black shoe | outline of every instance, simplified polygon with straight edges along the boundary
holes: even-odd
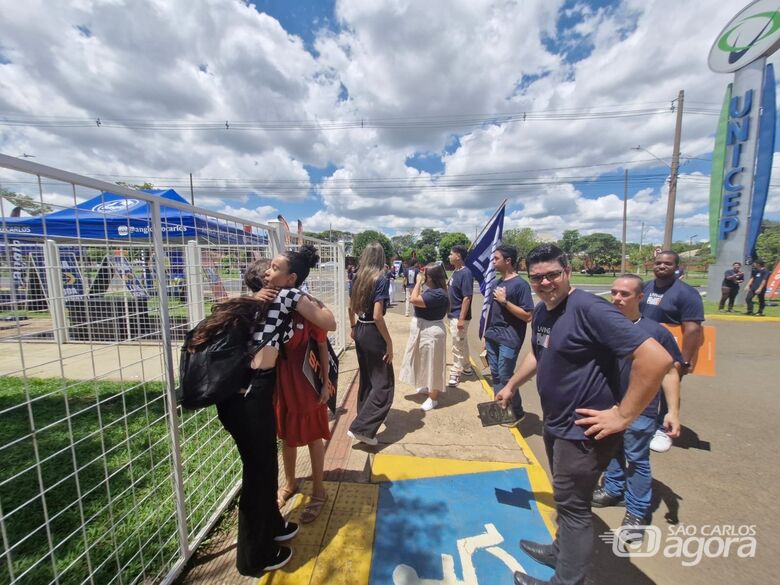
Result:
[[[274,537],[274,542],[285,542],[290,540],[296,536],[299,530],[299,524],[292,522],[285,522],[285,525],[281,531],[278,535]]]
[[[514,574],[514,581],[515,585],[549,585],[550,581],[543,581],[521,572],[517,571]]]
[[[279,546],[274,557],[270,559],[263,569],[266,572],[278,569],[286,565],[291,559],[293,552],[291,548],[284,546]]]
[[[748,311],[744,313],[746,314],[744,315],[748,315],[752,316],[753,314],[753,313]]]
[[[554,546],[551,544],[542,544],[527,540],[520,540],[519,543],[520,548],[529,556],[536,561],[551,568],[556,569],[556,558]]]
[[[521,410],[519,414],[518,413],[514,413],[516,417],[516,420],[507,426],[512,427],[517,428],[523,420],[524,419],[526,415],[525,411]]]
[[[617,496],[612,496],[602,487],[595,489],[592,498],[591,506],[599,508],[617,506],[625,506],[624,498]]]
[[[645,518],[634,515],[627,511],[624,516],[621,528],[618,530],[620,543],[625,547],[626,545],[643,542],[644,537]]]

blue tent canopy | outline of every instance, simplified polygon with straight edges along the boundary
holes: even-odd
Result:
[[[18,218],[6,218],[0,226],[0,233],[15,239],[26,239],[109,240],[118,241],[148,240],[151,229],[151,204],[146,201],[104,191],[95,197],[79,204],[74,208],[60,210],[41,216]],[[220,220],[176,209],[162,204],[161,209],[162,232],[167,242],[173,239],[196,239],[203,242],[226,244],[245,244],[264,245],[268,243],[267,236],[247,233],[239,226]],[[186,200],[173,190],[146,190],[143,192],[165,199],[186,204]]]

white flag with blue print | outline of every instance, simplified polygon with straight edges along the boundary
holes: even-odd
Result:
[[[495,271],[491,259],[497,247],[501,244],[503,231],[505,204],[502,204],[491,222],[474,244],[466,259],[465,263],[479,283],[481,292],[484,298],[480,319],[479,338],[483,337],[488,313],[491,303],[496,281]]]

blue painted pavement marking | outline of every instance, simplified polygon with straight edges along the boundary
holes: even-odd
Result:
[[[549,544],[551,537],[543,522],[533,495],[526,470],[520,469],[389,482],[380,485],[372,563],[369,584],[374,585],[492,585],[513,584],[513,570],[522,570],[535,577],[548,580],[554,571],[531,559],[520,550],[517,542],[522,538]]]

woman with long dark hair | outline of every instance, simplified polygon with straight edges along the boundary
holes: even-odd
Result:
[[[446,333],[444,319],[449,309],[446,272],[440,264],[430,263],[418,275],[409,300],[414,307],[414,314],[410,326],[410,333],[400,373],[400,380],[415,387],[418,393],[428,393],[428,397],[420,408],[425,412],[437,407],[439,394],[445,387],[446,353]]]
[[[258,260],[248,267],[244,281],[255,295],[230,299],[215,305],[211,314],[193,337],[189,349],[195,351],[230,328],[245,332],[247,339],[270,340],[255,356],[251,363],[253,374],[250,386],[217,405],[218,419],[234,439],[242,461],[242,488],[240,496],[236,566],[241,575],[256,577],[285,565],[292,556],[292,549],[278,544],[292,539],[299,529],[296,524],[284,521],[277,506],[278,472],[275,419],[272,400],[276,377],[275,366],[281,344],[289,332],[277,335],[279,317],[294,310],[310,321],[324,328],[335,328],[334,316],[294,289],[262,289],[266,263]]]
[[[285,484],[278,490],[278,503],[281,508],[295,492],[297,447],[308,446],[312,470],[312,495],[299,518],[302,523],[312,522],[318,517],[327,500],[327,493],[324,486],[324,462],[325,450],[324,441],[331,438],[326,404],[330,395],[328,391],[329,355],[326,330],[308,321],[299,314],[294,314],[292,336],[284,345],[284,356],[277,362],[276,392],[274,399],[278,437],[283,441],[282,447],[285,478]],[[289,252],[274,258],[265,275],[266,286],[283,288],[300,287],[319,260],[316,248],[306,245],[296,252]],[[323,390],[319,396],[303,372],[303,367],[311,340],[316,341],[318,358],[320,365],[319,375]]]
[[[394,396],[393,346],[384,318],[389,299],[388,282],[384,272],[385,256],[382,246],[375,241],[366,246],[361,256],[350,299],[349,312],[351,327],[351,336],[355,343],[359,369],[359,387],[357,415],[348,432],[348,436],[369,445],[377,445],[376,433],[388,414]]]

